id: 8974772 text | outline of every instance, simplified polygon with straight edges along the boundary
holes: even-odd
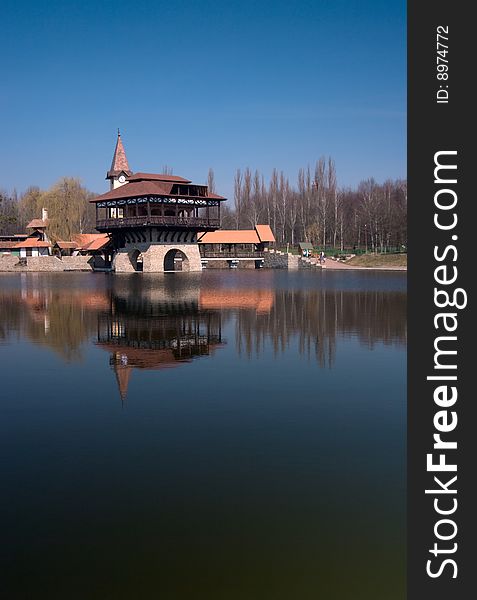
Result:
[[[448,39],[449,27],[440,25],[436,30],[436,78],[440,84],[436,96],[436,102],[439,104],[447,104],[449,101],[448,81],[449,77],[448,52],[449,52]]]

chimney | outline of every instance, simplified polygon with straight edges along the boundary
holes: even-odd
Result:
[[[44,221],[48,220],[48,213],[47,209],[43,207],[42,210],[42,220]]]

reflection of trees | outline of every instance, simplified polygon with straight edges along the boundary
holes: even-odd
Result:
[[[373,348],[376,343],[393,344],[405,344],[407,335],[406,330],[406,294],[399,292],[320,290],[277,290],[272,308],[267,314],[250,311],[239,311],[236,324],[236,339],[238,352],[250,356],[262,353],[266,341],[271,340],[275,354],[282,352],[296,342],[300,355],[315,356],[320,366],[331,365],[335,357],[337,338],[356,336],[363,345]]]
[[[68,361],[77,361],[82,359],[81,346],[96,332],[98,306],[91,300],[98,297],[98,292],[86,292],[79,290],[36,288],[25,288],[18,292],[5,293],[0,296],[1,309],[0,314],[0,339],[6,340],[15,336],[25,337],[35,343],[52,349]],[[108,298],[100,295],[101,301]]]
[[[143,356],[148,364],[182,360],[207,353],[211,347],[221,342],[222,325],[229,318],[236,318],[236,346],[239,354],[249,356],[263,354],[265,345],[271,344],[275,355],[295,347],[301,356],[315,357],[320,365],[333,364],[338,338],[355,337],[369,349],[377,343],[406,344],[406,294],[402,292],[287,289],[275,289],[260,272],[260,287],[226,289],[215,274],[208,280],[197,277],[123,277],[119,276],[82,287],[68,287],[70,282],[52,284],[48,279],[30,279],[21,289],[0,291],[0,341],[14,336],[23,337],[50,348],[69,361],[80,360],[82,347],[90,338],[112,346],[135,348],[139,351],[168,351],[168,356]],[[136,352],[133,359],[140,367],[142,358]]]

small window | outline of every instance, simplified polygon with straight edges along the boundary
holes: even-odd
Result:
[[[110,208],[110,218],[123,218],[124,216],[124,209],[122,208]]]

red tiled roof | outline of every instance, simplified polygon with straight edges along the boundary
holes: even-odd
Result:
[[[191,180],[186,179],[182,177],[170,174],[158,174],[138,172],[139,173],[134,173],[128,177],[128,181],[150,180],[159,181],[172,182],[183,183],[187,184],[192,183]]]
[[[152,195],[169,195],[172,187],[172,183],[156,181],[136,181],[123,185],[104,194],[91,199],[91,202],[95,202],[133,197],[138,197]]]
[[[218,230],[202,234],[198,233],[198,240],[200,243],[221,244],[258,244],[262,242],[276,242],[272,231],[269,225],[258,225],[252,230]]]
[[[46,220],[38,219],[34,219],[26,226],[27,230],[29,228],[38,229],[45,228],[47,227],[49,223],[48,219]]]
[[[254,230],[217,230],[215,231],[208,232],[202,235],[198,234],[198,240],[200,243],[221,244],[259,244],[260,240],[256,231]]]
[[[262,243],[263,242],[275,242],[275,238],[273,233],[269,225],[256,225],[255,228],[259,237]]]
[[[104,194],[91,199],[90,201],[94,203],[103,201],[145,196],[150,196],[154,195],[161,196],[192,198],[196,198],[196,196],[189,196],[182,194],[171,194],[173,182],[158,180],[139,180],[137,181],[131,181],[130,183],[123,185]],[[225,198],[215,194],[210,195],[202,198],[206,199],[207,197],[212,199],[225,200]]]
[[[19,243],[16,241],[0,241],[0,250],[5,249],[12,249]]]
[[[51,244],[48,242],[41,241],[35,238],[27,238],[26,240],[16,244],[14,247],[17,248],[46,248],[51,247]]]
[[[106,238],[102,239],[98,238],[89,243],[84,249],[84,250],[91,251],[95,251],[103,249],[103,248],[109,244],[110,240],[109,236]]]
[[[76,234],[72,236],[76,243],[76,248],[82,251],[94,250],[98,250],[102,248],[108,244],[110,240],[110,235],[102,233],[100,234]]]

